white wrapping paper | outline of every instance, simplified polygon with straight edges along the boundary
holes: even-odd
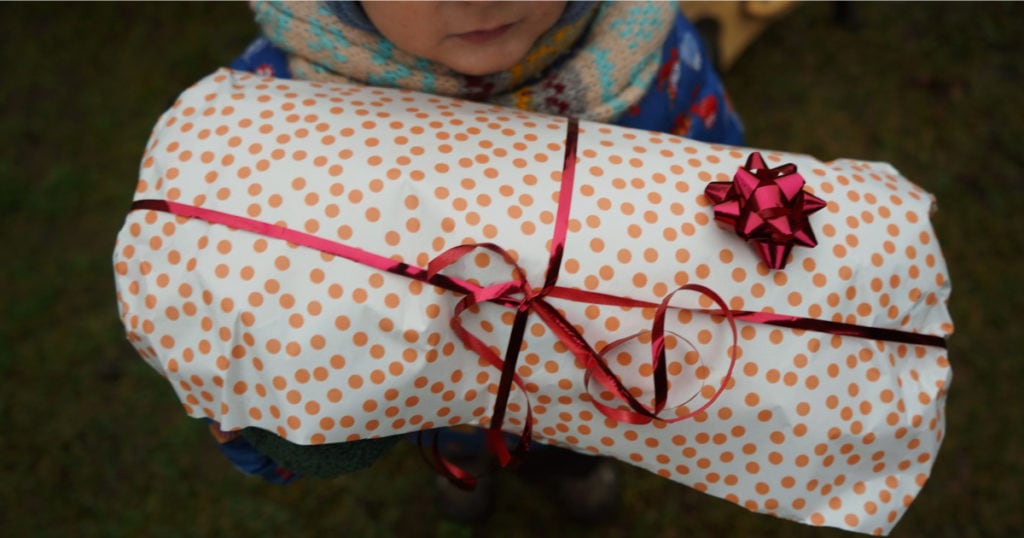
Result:
[[[458,294],[269,236],[153,210],[130,211],[117,240],[114,260],[120,312],[130,340],[144,359],[169,380],[190,416],[214,418],[227,430],[255,425],[302,444],[342,442],[446,425],[488,423],[500,372],[470,352],[448,326]],[[191,87],[160,119],[146,148],[135,199],[169,201],[253,219],[424,268],[435,256],[456,245],[491,241],[513,254],[534,287],[543,284],[559,193],[567,120],[406,91],[263,78],[222,69]],[[535,316],[529,324],[517,371],[525,382],[533,412],[535,439],[611,456],[756,511],[810,524],[888,534],[926,481],[944,433],[943,405],[951,373],[945,349],[739,322],[734,376],[708,411],[684,422],[631,425],[604,418],[585,395],[581,365]],[[698,283],[716,291],[733,309],[784,314],[944,337],[950,333],[948,274],[929,219],[933,199],[887,164],[845,160],[823,163],[808,156],[762,151],[769,164],[795,163],[811,191],[829,204],[810,218],[820,245],[796,248],[785,270],[770,271],[737,235],[717,225],[703,191],[709,181],[728,181],[752,150],[711,145],[669,135],[581,122],[569,230],[557,285],[656,303],[681,284]],[[728,368],[732,335],[722,319],[683,308],[669,315],[671,404],[686,404],[666,416],[694,409],[713,391]],[[650,328],[653,308],[623,308],[549,299],[594,347]],[[607,359],[628,387],[650,396],[651,360],[642,338],[616,349]],[[461,317],[466,327],[500,353],[505,350],[513,309],[486,303]],[[445,274],[484,284],[509,280],[510,270],[483,250],[444,270]],[[525,417],[526,395],[514,389],[505,426],[516,433]],[[671,301],[679,307],[710,307],[708,299],[685,293]]]

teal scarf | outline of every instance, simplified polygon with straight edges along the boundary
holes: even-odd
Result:
[[[491,103],[528,110],[610,123],[645,95],[655,76],[661,60],[662,45],[674,22],[678,7],[673,2],[602,2],[576,22],[553,28],[543,35],[520,62],[505,72],[479,77],[461,75],[444,66],[403,52],[377,33],[343,23],[326,4],[318,2],[278,2],[256,1],[253,5],[257,21],[270,41],[289,55],[289,66],[296,78],[323,81],[340,81],[406,89]]]

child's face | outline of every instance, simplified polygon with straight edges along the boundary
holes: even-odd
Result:
[[[565,1],[529,2],[367,1],[362,3],[365,13],[381,34],[405,52],[437,62],[465,75],[486,75],[506,70],[521,60],[537,39],[555,24],[565,8]]]

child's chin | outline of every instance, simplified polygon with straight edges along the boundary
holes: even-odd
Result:
[[[506,67],[494,68],[468,69],[462,69],[449,66],[458,73],[467,76],[485,76],[499,73],[506,70],[512,66],[510,65]]]
[[[449,62],[445,62],[445,65],[454,71],[467,76],[482,76],[494,74],[509,70],[518,62],[521,56],[513,57],[500,56],[496,56],[483,58],[479,57],[462,57],[456,58]]]

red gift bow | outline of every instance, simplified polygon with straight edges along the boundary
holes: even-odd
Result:
[[[528,398],[528,390],[514,370],[528,314],[534,311],[585,366],[585,386],[593,378],[630,409],[614,408],[589,399],[604,416],[638,425],[657,420],[673,422],[690,418],[706,410],[724,391],[732,378],[737,339],[736,320],[825,333],[932,346],[945,347],[945,339],[936,336],[765,312],[731,310],[715,292],[699,284],[687,284],[670,293],[659,303],[558,286],[556,282],[565,243],[575,170],[578,123],[570,119],[568,126],[565,158],[551,253],[544,286],[536,291],[529,285],[522,270],[507,251],[489,243],[457,246],[439,255],[425,269],[289,228],[215,210],[164,200],[134,200],[130,209],[160,211],[186,218],[194,218],[282,240],[354,261],[379,270],[428,283],[466,296],[457,305],[451,323],[453,329],[463,342],[489,363],[503,371],[488,434],[488,446],[504,465],[516,461],[527,449],[532,429],[532,411],[527,404],[527,417],[516,449],[510,453],[499,434],[512,384],[518,386]],[[714,394],[699,409],[671,418],[660,417],[667,399],[667,383],[664,335],[664,323],[670,300],[678,291],[692,291],[705,295],[718,305],[719,310],[696,310],[709,315],[725,317],[733,334],[729,366]],[[637,400],[610,369],[603,357],[617,347],[640,335],[634,334],[609,343],[599,352],[594,351],[567,319],[546,301],[547,297],[604,305],[657,309],[652,329],[651,351],[655,392],[654,405],[649,407]],[[504,361],[463,327],[459,318],[464,311],[481,302],[492,302],[517,309]],[[478,247],[497,253],[512,265],[517,278],[512,281],[483,286],[439,272]],[[435,443],[435,468],[458,485],[471,488],[476,478],[441,458]],[[795,172],[794,165],[777,168],[787,174]],[[756,152],[747,163],[752,166],[761,160]]]
[[[794,164],[789,163],[773,168],[768,168],[759,152],[753,152],[743,167],[739,168],[732,182],[712,182],[706,186],[705,195],[712,201],[716,220],[734,229],[739,236],[752,244],[763,261],[772,269],[783,269],[794,244],[813,248],[817,242],[807,216],[827,206],[825,201],[803,190],[805,182]]]

